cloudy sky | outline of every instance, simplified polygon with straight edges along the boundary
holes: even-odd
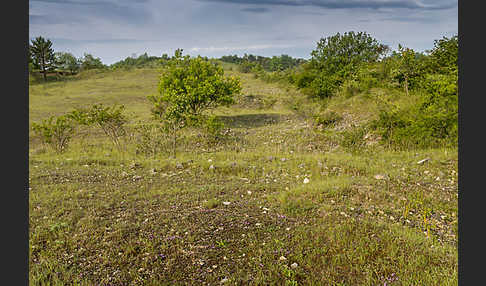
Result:
[[[241,55],[245,53],[268,56],[286,54],[307,59],[320,38],[350,31],[366,31],[380,42],[397,49],[398,43],[422,52],[433,47],[433,40],[458,34],[458,17],[457,0],[233,0],[38,0],[29,0],[29,36],[33,38],[39,35],[52,40],[54,50],[70,52],[79,57],[88,52],[101,59],[107,65],[135,54],[139,55],[146,52],[150,55],[160,56],[164,53],[172,55],[175,49],[183,47],[184,53],[212,57],[233,54]]]

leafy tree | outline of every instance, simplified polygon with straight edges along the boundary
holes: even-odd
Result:
[[[56,53],[55,54],[55,62],[58,69],[65,70],[69,71],[72,74],[76,73],[80,68],[80,62],[75,56],[70,53],[64,52],[58,52]]]
[[[379,43],[367,33],[363,32],[356,33],[352,31],[343,34],[337,33],[336,35],[325,38],[321,38],[317,44],[317,48],[311,52],[311,60],[304,70],[305,76],[303,76],[297,81],[300,86],[309,89],[313,95],[321,97],[327,97],[332,95],[336,89],[347,79],[354,76],[359,69],[359,65],[376,62],[389,50],[388,46]]]
[[[188,125],[195,118],[201,115],[203,111],[222,105],[229,105],[235,102],[233,96],[241,91],[241,85],[238,78],[233,77],[229,78],[224,76],[223,68],[199,57],[191,58],[187,55],[182,57],[182,48],[175,51],[175,56],[169,60],[161,76],[158,90],[159,94],[147,97],[153,104],[152,113],[165,124],[167,131],[173,134],[174,144],[174,158],[178,130]]]
[[[325,38],[321,38],[317,44],[317,48],[310,53],[312,57],[311,61],[317,69],[325,71],[329,74],[336,74],[343,78],[351,73],[362,63],[368,63],[376,61],[389,50],[388,46],[380,44],[366,32],[360,32],[356,33],[352,31],[343,34],[337,33],[336,35]]]
[[[55,61],[54,52],[52,48],[52,43],[48,38],[47,40],[40,36],[31,41],[31,45],[29,47],[29,51],[32,59],[33,67],[40,70],[43,75],[45,81],[47,79],[47,72],[53,69]]]
[[[399,49],[399,55],[398,70],[396,70],[397,76],[403,77],[404,81],[404,87],[407,97],[409,94],[409,83],[410,79],[421,74],[421,64],[417,57],[416,52],[412,49],[403,47],[399,44],[398,51]]]
[[[85,53],[83,58],[81,60],[81,70],[100,69],[102,69],[106,67],[102,62],[100,58],[96,58],[92,55],[87,53]]]
[[[452,73],[457,73],[458,61],[458,37],[457,35],[450,38],[444,37],[442,39],[434,41],[434,48],[430,52],[430,56],[432,61],[431,67],[432,71],[435,71],[443,74]]]

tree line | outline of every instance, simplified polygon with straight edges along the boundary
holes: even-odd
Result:
[[[261,69],[267,71],[280,71],[298,66],[306,61],[305,59],[295,58],[285,54],[278,56],[266,57],[257,55],[247,54],[246,53],[241,57],[234,55],[222,56],[220,59],[221,61],[231,63],[235,63],[240,65],[240,71],[246,73],[250,72],[253,69]]]
[[[102,69],[108,67],[103,64],[100,58],[95,57],[89,53],[85,53],[83,57],[77,58],[72,54],[68,52],[55,52],[52,46],[52,41],[39,36],[32,40],[28,47],[29,71],[31,73],[40,72],[43,76],[44,80],[47,80],[47,74],[54,72],[59,73],[71,74],[72,75],[78,73],[79,71],[93,69]]]

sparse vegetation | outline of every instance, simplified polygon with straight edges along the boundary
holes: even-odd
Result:
[[[244,285],[458,285],[457,159],[457,60],[453,58],[456,38],[437,40],[428,55],[415,54],[421,75],[409,77],[407,96],[403,77],[398,75],[401,59],[399,53],[358,64],[351,74],[317,74],[305,62],[275,72],[258,67],[245,74],[238,70],[239,62],[216,62],[201,58],[182,57],[181,49],[171,58],[165,56],[162,77],[159,66],[81,71],[70,81],[33,82],[29,88],[30,141],[29,148],[29,280],[31,285],[173,285],[231,284]],[[106,122],[115,117],[126,138],[125,148],[112,148],[114,141],[93,122]],[[313,81],[323,91],[328,81],[334,85],[329,97],[312,96]],[[73,131],[85,126],[84,133]],[[44,148],[47,142],[54,150]],[[382,47],[373,41],[373,47]]]

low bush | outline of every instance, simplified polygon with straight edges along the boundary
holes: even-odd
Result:
[[[458,103],[457,80],[457,74],[455,75],[434,75],[428,76],[426,86],[425,94],[422,98],[421,103],[404,109],[394,109],[389,107],[380,111],[379,118],[373,122],[373,127],[379,131],[384,141],[391,146],[406,148],[423,148],[456,145],[458,137]]]
[[[339,114],[333,111],[327,111],[322,114],[318,114],[314,115],[314,121],[317,126],[320,126],[324,128],[332,126],[341,120],[342,120],[343,117]]]
[[[39,136],[44,143],[48,144],[55,149],[58,153],[65,151],[71,138],[72,138],[75,127],[75,123],[68,117],[63,115],[58,117],[52,117],[40,123],[33,123],[32,127],[35,134]]]
[[[224,127],[224,123],[214,115],[209,115],[204,121],[202,125],[204,132],[205,136],[209,143],[216,143],[222,139],[224,138],[224,133],[223,135]]]
[[[155,155],[170,149],[168,145],[168,139],[164,132],[163,127],[159,124],[141,124],[134,128],[137,135],[135,139],[136,141],[136,153],[155,157]]]
[[[116,146],[120,146],[120,138],[126,134],[124,126],[128,120],[125,115],[123,115],[124,106],[122,105],[118,106],[114,105],[110,107],[105,107],[101,104],[94,104],[90,109],[77,109],[69,113],[68,116],[79,124],[88,126],[92,125],[96,125],[101,128],[104,132]]]

